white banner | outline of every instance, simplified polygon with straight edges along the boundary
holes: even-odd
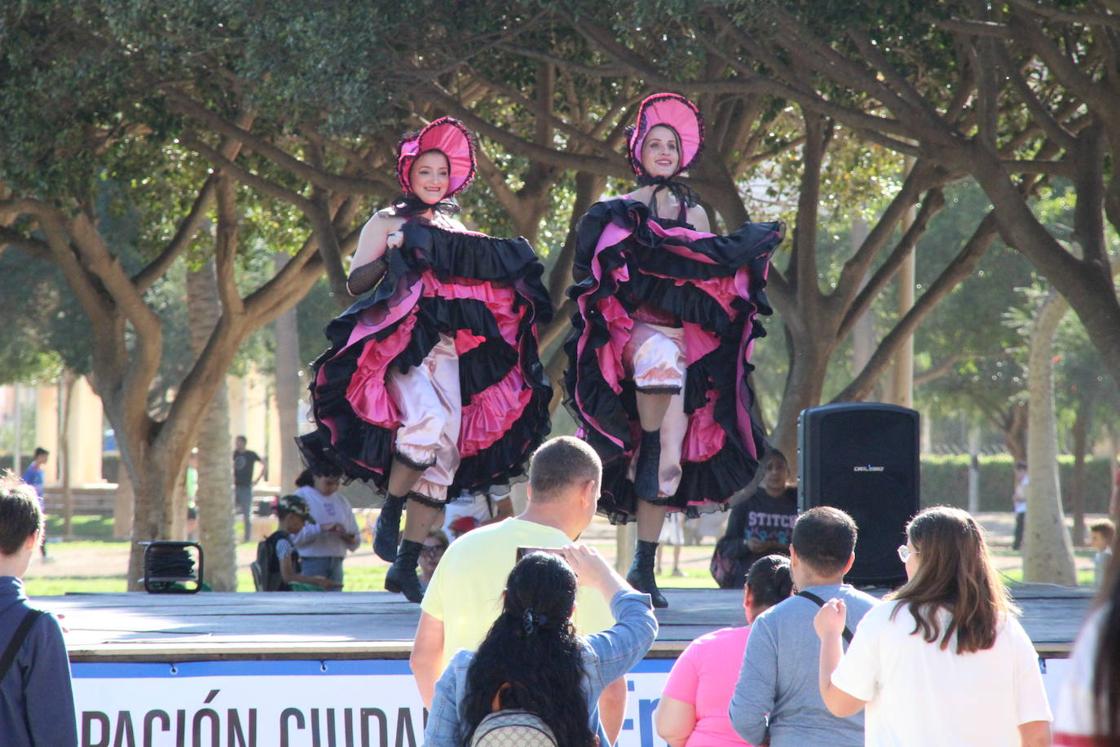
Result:
[[[364,661],[242,661],[169,664],[79,663],[72,665],[81,747],[418,747],[423,744],[424,711],[406,660],[368,660]],[[619,747],[664,747],[653,728],[653,713],[673,660],[651,659],[643,661],[627,677],[629,695]],[[1051,702],[1066,671],[1065,660],[1049,660],[1043,670]]]

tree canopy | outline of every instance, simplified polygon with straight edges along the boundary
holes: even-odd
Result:
[[[827,399],[867,399],[901,347],[916,334],[925,370],[941,389],[1006,365],[1005,291],[1030,273],[1011,251],[1068,299],[1113,386],[1120,371],[1120,314],[1110,261],[1120,220],[1120,82],[1115,0],[1046,5],[1027,0],[987,4],[873,0],[822,3],[769,0],[484,3],[323,5],[291,2],[47,0],[9,3],[0,10],[0,262],[14,270],[0,279],[41,300],[0,336],[6,375],[26,375],[46,349],[71,362],[83,358],[118,436],[138,494],[138,539],[167,533],[163,496],[183,465],[205,405],[251,335],[295,304],[325,275],[327,308],[345,304],[346,261],[366,217],[397,195],[393,149],[402,132],[446,113],[461,118],[480,138],[479,183],[463,200],[466,222],[492,234],[525,234],[547,260],[549,289],[561,312],[541,336],[549,371],[557,380],[564,363],[558,343],[567,330],[572,224],[597,198],[626,189],[632,176],[622,154],[625,131],[641,98],[658,89],[678,90],[695,97],[706,117],[706,149],[688,177],[717,226],[732,228],[745,219],[786,219],[793,229],[770,274],[769,292],[776,308],[763,392],[778,444],[790,448],[798,411]],[[190,354],[174,315],[176,276],[213,260],[222,314],[203,350]],[[897,312],[890,291],[900,267],[916,252],[921,284],[913,309]],[[858,368],[845,357],[856,324],[875,315],[875,350]],[[72,346],[53,331],[59,319],[81,319]],[[869,230],[855,242],[852,226],[862,220]],[[1064,212],[1047,214],[1059,190]],[[993,272],[998,293],[982,281]]]

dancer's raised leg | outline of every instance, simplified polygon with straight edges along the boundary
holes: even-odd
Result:
[[[408,465],[398,459],[394,459],[391,469],[386,491],[386,498],[375,526],[374,549],[376,556],[392,563],[396,558],[400,532],[400,519],[408,495],[425,470]]]
[[[402,494],[389,491],[394,497],[407,499],[407,516],[404,536],[385,581],[386,590],[403,593],[412,603],[421,601],[423,594],[417,570],[423,539],[440,520],[448,489],[452,483],[460,461],[457,446],[461,424],[461,401],[458,360],[453,339],[443,336],[420,365],[414,367],[406,374],[394,374],[390,389],[401,411],[401,426],[397,435],[398,454],[390,478],[389,488],[403,490]],[[400,468],[409,468],[402,471],[398,482],[394,481]],[[394,529],[399,532],[399,513]]]

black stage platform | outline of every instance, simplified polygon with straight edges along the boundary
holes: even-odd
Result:
[[[78,662],[261,659],[407,659],[420,610],[397,595],[376,592],[360,593],[202,593],[195,595],[102,594],[41,598],[35,602],[64,617],[71,660]],[[1023,624],[1042,658],[1066,656],[1093,599],[1092,591],[1037,584],[1013,585],[1014,601],[1021,607]],[[694,638],[715,629],[744,623],[740,592],[708,589],[668,589],[670,608],[656,612],[662,627],[650,658],[673,658]]]

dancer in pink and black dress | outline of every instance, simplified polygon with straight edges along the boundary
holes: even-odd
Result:
[[[615,522],[637,521],[639,541],[627,581],[652,596],[656,607],[668,606],[656,585],[653,564],[660,532],[667,510],[703,511],[720,507],[753,478],[763,448],[764,436],[750,414],[753,396],[747,381],[752,341],[764,333],[755,315],[772,313],[763,291],[770,256],[784,236],[783,223],[747,223],[725,237],[710,233],[707,216],[688,187],[674,179],[696,161],[703,143],[703,121],[696,106],[681,95],[663,92],[649,96],[640,105],[628,142],[628,155],[640,186],[634,192],[594,204],[578,225],[573,287],[568,291],[578,308],[566,347],[569,363],[565,381],[569,405],[586,438],[604,460],[604,481],[598,510]]]
[[[458,208],[446,200],[467,187],[476,172],[472,139],[460,122],[446,117],[434,121],[399,145],[397,172],[404,195],[393,207],[377,212],[364,227],[348,281],[352,295],[368,293],[326,327],[331,346],[313,365],[312,400],[317,429],[299,441],[306,460],[313,463],[325,460],[341,468],[347,477],[371,481],[387,495],[375,531],[375,554],[392,562],[384,587],[418,603],[423,597],[416,567],[424,538],[439,525],[448,496],[501,484],[522,473],[530,455],[548,433],[550,390],[537,351],[537,325],[549,322],[553,311],[541,279],[542,265],[525,239],[495,238],[468,231],[450,215]],[[401,513],[407,503],[407,519],[399,546]]]

